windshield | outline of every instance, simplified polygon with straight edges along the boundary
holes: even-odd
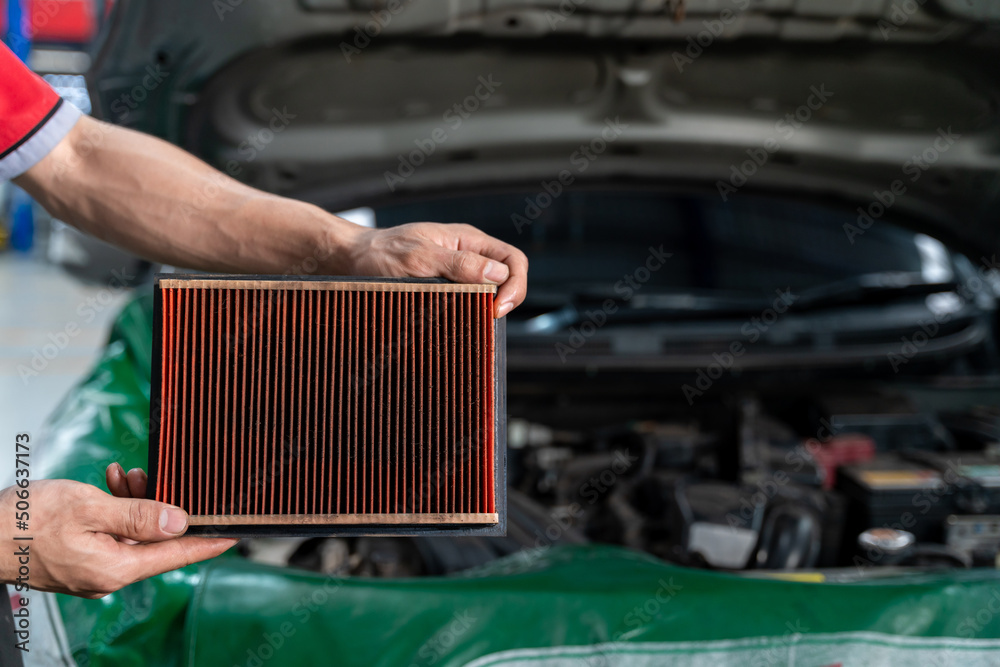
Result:
[[[742,195],[724,203],[719,196],[685,196],[644,191],[571,191],[552,199],[546,208],[532,207],[539,193],[510,193],[467,196],[383,206],[375,211],[376,224],[382,228],[414,220],[464,221],[524,250],[530,259],[529,298],[542,301],[579,293],[611,294],[618,283],[644,265],[657,267],[647,275],[641,271],[643,294],[682,293],[772,298],[776,288],[789,288],[797,292],[873,273],[900,272],[918,276],[931,283],[953,280],[952,255],[936,240],[875,219],[865,230],[858,226],[858,213],[794,201]],[[650,256],[669,257],[646,264]]]

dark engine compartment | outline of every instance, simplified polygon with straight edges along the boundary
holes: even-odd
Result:
[[[817,394],[815,381],[798,387],[788,383],[770,390],[757,378],[754,391],[741,391],[736,380],[692,405],[650,390],[653,375],[566,380],[554,386],[528,373],[513,373],[510,384],[508,437],[509,521],[507,537],[457,538],[395,538],[375,537],[248,541],[241,548],[254,560],[338,574],[391,577],[447,575],[517,553],[528,559],[557,544],[593,542],[619,545],[688,566],[728,570],[794,570],[847,567],[863,577],[885,566],[942,567],[993,566],[1000,544],[1000,414],[989,386],[890,385],[868,381],[831,381]]]

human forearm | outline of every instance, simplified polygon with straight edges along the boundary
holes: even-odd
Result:
[[[267,273],[297,272],[308,258],[316,261],[314,269],[326,273],[348,273],[348,250],[365,230],[309,204],[262,193],[218,172],[196,158],[163,141],[84,117],[50,155],[17,181],[52,213],[86,232],[152,260],[194,269]]]
[[[442,277],[465,283],[493,282],[499,286],[493,309],[499,318],[523,301],[527,285],[528,260],[521,251],[468,225],[420,222],[377,231],[357,226],[309,204],[264,193],[236,181],[181,150],[161,140],[83,117],[56,148],[15,181],[54,215],[84,231],[152,260],[187,268],[227,272]]]

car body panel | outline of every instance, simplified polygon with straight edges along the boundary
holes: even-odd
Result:
[[[125,0],[118,5],[88,79],[97,116],[166,138],[203,157],[230,175],[267,190],[310,200],[333,210],[490,185],[541,187],[567,169],[580,187],[603,182],[670,184],[715,191],[724,198],[747,192],[778,192],[831,200],[878,214],[878,195],[897,189],[890,207],[911,225],[975,257],[998,247],[1000,144],[996,3],[914,3],[914,12],[900,16],[890,3],[769,2],[740,10],[741,3],[688,3],[681,22],[656,1],[630,13],[624,3],[583,4],[564,15],[559,3],[403,3],[396,14],[368,2],[203,2],[184,0],[166,5]],[[604,138],[600,159],[579,161],[579,151]],[[715,34],[706,27],[729,11],[738,14]]]

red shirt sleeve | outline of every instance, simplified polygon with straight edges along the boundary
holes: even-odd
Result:
[[[13,151],[42,127],[47,119],[53,115],[61,100],[57,93],[44,81],[27,67],[4,45],[0,44],[0,158]]]
[[[0,181],[12,179],[22,174],[47,156],[71,130],[81,114],[72,104],[65,103],[49,85],[25,66],[6,46],[0,43]]]

